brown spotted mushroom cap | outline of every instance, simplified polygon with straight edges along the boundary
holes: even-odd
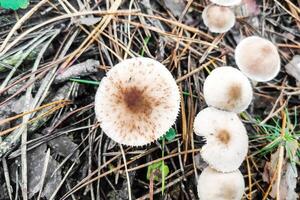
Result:
[[[96,94],[95,103],[95,113],[102,129],[110,138],[119,143],[132,146],[138,146],[145,145],[154,141],[166,133],[170,127],[174,124],[178,114],[180,101],[179,91],[175,81],[171,74],[165,66],[155,60],[148,58],[139,57],[125,60],[114,66],[102,80]]]
[[[206,139],[206,144],[202,147],[201,151],[201,155],[204,160],[209,164],[209,166],[221,172],[230,172],[238,169],[242,163],[247,154],[248,150],[248,138],[246,130],[243,124],[235,113],[219,110],[213,107],[209,107],[200,111],[197,115],[194,122],[194,130],[197,135],[202,136]]]
[[[276,77],[280,70],[280,57],[278,51],[276,47],[273,43],[266,39],[256,36],[251,36],[242,40],[237,46],[235,50],[235,59],[236,63],[239,68],[246,76],[255,81],[263,82],[268,81]]]
[[[209,167],[206,167],[202,172],[198,180],[197,191],[198,189],[198,195],[200,200],[241,200],[245,189],[245,185],[243,177],[240,171],[238,170],[232,172],[226,173],[221,173]]]
[[[204,24],[208,27],[211,32],[218,33],[223,33],[228,31],[229,30],[234,26],[235,22],[235,15],[231,8],[217,5],[213,4],[206,6],[204,10],[203,11],[202,16]]]
[[[247,77],[243,74],[237,69],[229,66],[222,66],[224,67],[219,67],[213,70],[210,74],[206,79],[204,83],[203,91],[205,100],[208,105],[224,110],[239,113],[243,111],[248,107],[251,102],[253,94],[252,89],[250,82]]]

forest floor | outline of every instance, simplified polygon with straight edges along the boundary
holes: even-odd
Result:
[[[0,9],[0,200],[9,199],[99,199],[128,199],[129,194],[134,199],[198,199],[197,188],[197,180],[202,170],[208,165],[201,159],[200,151],[205,142],[202,138],[193,133],[193,122],[197,113],[207,106],[203,98],[203,83],[210,71],[219,66],[236,66],[234,59],[234,49],[242,38],[253,35],[261,36],[273,42],[278,48],[281,59],[281,70],[278,76],[271,81],[262,83],[253,82],[254,98],[248,109],[239,115],[247,129],[249,138],[249,152],[240,169],[244,177],[246,186],[243,199],[274,199],[279,192],[282,199],[295,199],[300,192],[299,170],[300,102],[300,76],[296,77],[287,73],[284,66],[296,55],[300,53],[300,0],[243,0],[243,4],[234,8],[237,18],[235,26],[225,34],[216,34],[209,32],[201,17],[204,7],[211,2],[207,0],[80,0],[31,0],[28,8],[15,11]],[[102,131],[95,117],[94,110],[94,98],[100,80],[111,67],[124,59],[137,56],[149,57],[161,62],[171,71],[181,91],[181,109],[176,123],[165,138],[149,145],[141,147],[133,147],[123,146],[109,139]],[[161,170],[162,163],[168,168]]]

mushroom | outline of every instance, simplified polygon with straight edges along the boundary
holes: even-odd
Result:
[[[233,6],[238,5],[243,1],[241,0],[209,0],[212,2],[218,5],[225,6]]]
[[[247,77],[243,74],[237,69],[230,66],[225,66],[214,69],[206,79],[204,83],[203,94],[204,92],[204,98],[206,102],[209,106],[212,106],[220,109],[229,111],[239,113],[243,111],[248,107],[251,102],[253,94],[252,89],[250,82]]]
[[[243,176],[239,170],[234,171],[229,173],[221,173],[209,167],[206,167],[202,172],[198,180],[197,191],[198,189],[198,195],[200,200],[238,200],[242,199],[245,188],[245,184],[244,181]]]
[[[218,33],[222,33],[226,32],[232,28],[234,26],[235,22],[235,15],[233,11],[228,7],[219,6],[217,5],[212,4],[207,6],[206,6],[204,10],[203,11],[202,16],[204,24],[208,27],[211,32]]]
[[[178,114],[180,102],[180,97],[178,88],[174,79],[166,67],[160,63],[150,58],[137,57],[125,60],[114,66],[102,80],[97,91],[95,99],[95,113],[102,129],[110,138],[119,143],[131,146],[138,146],[145,145],[154,141],[164,135],[174,123]]]
[[[237,46],[235,50],[235,57],[236,63],[240,70],[247,76],[255,81],[263,82],[268,81],[276,77],[280,70],[280,57],[277,49],[273,43],[266,39],[256,36],[251,36],[242,40]]]
[[[219,171],[224,172],[230,172],[236,170],[240,166],[247,154],[248,148],[248,138],[246,130],[244,126],[236,114],[231,112],[222,111],[212,107],[208,107],[199,112],[196,117],[194,123],[194,130],[197,135],[202,136],[206,139],[206,143],[203,147],[201,151],[201,155],[204,160],[213,168]]]

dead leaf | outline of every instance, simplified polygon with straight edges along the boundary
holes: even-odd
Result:
[[[27,158],[28,180],[28,190],[29,194],[28,195],[31,199],[35,194],[39,192],[42,174],[44,166],[44,162],[46,157],[46,151],[47,147],[44,143],[36,148],[28,152]],[[59,169],[53,174],[54,171],[58,168],[59,164],[57,161],[50,156],[50,157],[45,178],[44,185],[42,193],[42,197],[50,198],[50,197],[59,185],[62,179],[61,174],[61,170]],[[17,169],[20,177],[21,177],[21,170],[19,166],[20,164],[20,157],[18,157],[12,165],[10,169],[11,171],[12,180],[15,181],[16,179],[15,174]]]
[[[294,169],[291,163],[288,163],[285,175],[284,174],[283,181],[284,181],[283,184],[287,189],[287,193],[286,200],[295,200],[299,198],[299,196],[295,191],[297,183],[297,176],[298,178],[297,170]]]
[[[300,55],[295,55],[290,62],[286,65],[285,66],[286,72],[293,77],[298,81],[300,81]]]
[[[79,146],[73,142],[68,136],[64,135],[62,135],[48,142],[49,145],[53,150],[56,153],[64,157],[66,157],[72,154],[73,155],[69,158],[73,161],[77,159],[75,158],[78,158],[79,152],[77,148]]]
[[[185,0],[164,0],[164,3],[166,7],[174,16],[179,17],[181,15],[185,8],[186,4],[184,1]]]
[[[287,161],[287,157],[283,162],[281,178],[280,185],[280,200],[295,200],[298,198],[298,194],[295,192],[297,181],[297,171],[293,169],[293,167],[291,163]],[[263,177],[263,181],[268,182],[266,183],[271,183],[272,177],[273,177],[277,167],[278,158],[279,154],[279,147],[278,150],[274,153],[271,156],[270,162],[267,162],[264,168]],[[270,196],[274,198],[276,198],[276,189],[277,181],[276,179],[273,183],[271,193],[270,191]]]
[[[80,24],[89,26],[97,24],[101,19],[100,17],[89,16],[87,17],[81,18],[78,20]]]
[[[54,81],[57,83],[63,82],[71,78],[76,77],[80,77],[89,75],[97,72],[98,71],[97,67],[99,66],[99,61],[97,60],[89,59],[84,62],[74,65],[68,68],[62,73],[57,75]]]
[[[243,0],[243,4],[245,5],[248,15],[258,15],[260,11],[258,6],[256,2],[256,0]]]
[[[92,15],[88,15],[86,16],[82,16],[79,18],[74,20],[74,21],[79,23],[85,25],[89,26],[97,24],[101,19],[100,17],[95,17]],[[87,3],[83,3],[82,1],[78,0],[77,1],[78,5],[81,11],[90,11],[92,10],[89,4]]]
[[[256,2],[256,0],[243,0],[243,1],[239,6],[235,6],[234,9],[237,16],[250,17],[248,21],[251,25],[253,24],[255,25],[257,21],[260,25],[260,21],[257,20],[259,20],[256,16],[260,13],[260,10]]]
[[[271,155],[271,158],[269,162],[266,162],[265,167],[264,165],[264,169],[263,176],[262,177],[264,182],[270,183],[274,174],[276,170],[279,154],[279,148],[276,152]]]

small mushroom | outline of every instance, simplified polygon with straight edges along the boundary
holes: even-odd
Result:
[[[206,6],[204,10],[203,11],[202,16],[204,24],[208,27],[211,32],[218,33],[223,33],[228,31],[229,30],[234,26],[235,22],[235,15],[231,8],[217,5],[213,4]]]
[[[131,146],[138,146],[145,145],[154,141],[164,135],[174,123],[178,114],[180,102],[180,97],[178,88],[174,79],[166,67],[160,63],[152,59],[148,58],[139,57],[125,60],[114,66],[102,80],[96,94],[95,103],[95,113],[102,129],[110,138],[119,143]]]
[[[276,47],[273,43],[266,39],[256,36],[251,36],[242,40],[237,46],[235,50],[235,59],[236,63],[239,68],[246,76],[255,81],[262,82],[268,81],[276,77],[280,70],[280,57],[278,51]]]
[[[209,0],[212,2],[218,5],[225,6],[233,6],[238,5],[243,1],[241,0]]]
[[[198,180],[197,191],[198,189],[198,195],[200,200],[241,200],[245,189],[245,185],[244,181],[243,176],[239,170],[234,171],[229,173],[221,173],[209,167],[206,167],[202,172]]]
[[[253,94],[252,89],[250,82],[247,77],[243,74],[237,69],[229,66],[225,66],[214,69],[206,79],[204,83],[203,94],[204,92],[204,98],[206,102],[209,106],[212,106],[220,109],[229,111],[239,113],[243,111],[248,107],[251,102]]]
[[[247,154],[248,148],[248,138],[246,130],[243,124],[235,113],[223,111],[212,107],[208,107],[199,112],[196,117],[194,123],[194,130],[197,135],[202,136],[206,139],[206,144],[202,147],[201,154],[202,158],[213,168],[221,172],[230,172],[236,170],[240,166]]]

